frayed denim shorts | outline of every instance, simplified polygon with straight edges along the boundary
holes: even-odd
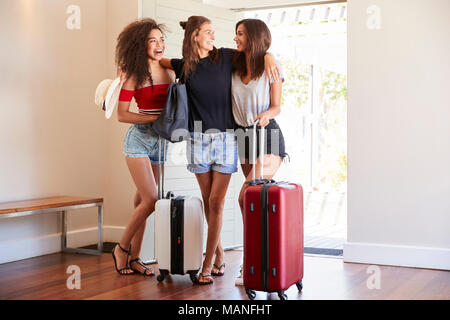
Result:
[[[278,124],[275,119],[271,119],[268,125],[264,127],[265,132],[264,137],[264,154],[271,154],[279,156],[283,159],[288,155],[285,150],[285,142],[283,134]],[[253,136],[253,126],[249,127],[241,127],[239,125],[235,132],[241,131],[242,135],[238,139],[238,151],[240,160],[243,162],[247,159],[252,160],[253,152]],[[256,144],[256,149],[257,153],[256,157],[260,157],[260,133],[261,127],[257,125]]]
[[[193,173],[205,173],[212,170],[226,174],[231,174],[237,171],[238,152],[236,139],[234,133],[223,132],[213,133],[209,133],[191,132],[189,141],[187,141],[187,151],[186,153],[188,162],[187,169]]]
[[[152,123],[148,123],[146,124],[135,124],[131,125],[126,134],[124,140],[124,152],[125,156],[132,158],[149,157],[151,163],[158,164],[159,162],[158,144],[158,140],[159,136],[152,130]],[[166,143],[165,154],[163,155],[161,149],[161,158],[161,162],[165,162],[166,158],[168,146],[168,142],[163,138],[161,141],[161,148],[162,150],[165,142]]]

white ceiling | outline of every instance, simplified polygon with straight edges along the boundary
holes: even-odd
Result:
[[[243,9],[267,7],[276,6],[292,5],[307,4],[315,4],[327,2],[328,1],[312,0],[277,0],[279,1],[271,0],[203,0],[203,3],[206,4],[212,5],[229,9]]]

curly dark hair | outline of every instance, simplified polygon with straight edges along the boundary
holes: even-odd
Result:
[[[164,35],[166,28],[163,24],[157,24],[155,20],[148,18],[144,18],[133,22],[126,26],[117,39],[117,44],[115,54],[115,61],[117,66],[130,77],[134,77],[136,80],[136,89],[144,84],[147,79],[149,80],[151,85],[153,86],[153,82],[149,68],[147,49],[148,45],[148,36],[151,30],[156,29],[160,30]]]

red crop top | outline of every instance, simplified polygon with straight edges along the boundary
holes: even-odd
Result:
[[[166,97],[167,91],[169,84],[157,84],[159,85],[148,86],[141,88],[137,90],[131,90],[121,89],[119,101],[130,102],[134,96],[139,109],[139,113],[148,114],[152,114],[159,115],[165,105],[166,101]]]

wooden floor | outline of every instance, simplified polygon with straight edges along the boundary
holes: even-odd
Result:
[[[242,250],[226,251],[226,273],[224,277],[216,277],[213,285],[205,286],[193,285],[187,276],[173,276],[162,283],[157,282],[156,277],[145,278],[139,275],[123,276],[118,275],[113,268],[113,262],[110,253],[97,256],[58,253],[0,265],[0,299],[147,299],[190,299],[194,300],[223,299],[238,300],[247,299],[244,289],[233,284],[239,269],[242,255]],[[286,293],[290,300],[317,299],[450,299],[450,272],[434,270],[380,266],[380,289],[368,289],[367,281],[371,274],[367,273],[368,265],[343,263],[342,259],[305,256],[305,276],[303,281],[304,287],[303,292],[299,293],[294,285]],[[68,290],[66,283],[69,276],[66,272],[70,265],[77,265],[81,271],[81,289]],[[258,292],[255,299],[278,299],[278,295]],[[152,265],[156,271],[157,265]]]

